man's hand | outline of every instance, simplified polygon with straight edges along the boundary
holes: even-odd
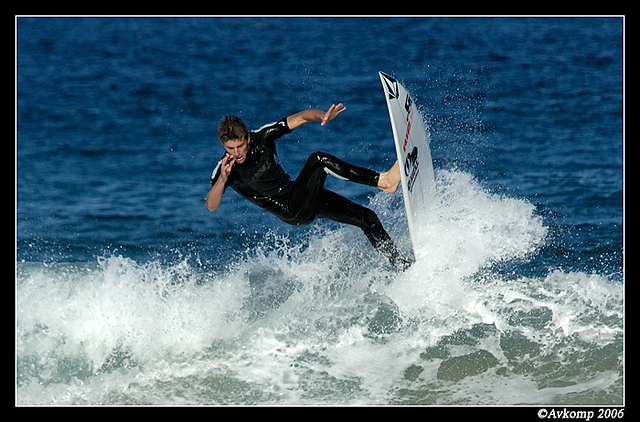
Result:
[[[236,160],[231,155],[227,155],[222,160],[220,171],[220,176],[208,193],[206,197],[206,205],[209,211],[213,212],[217,210],[221,202],[221,199],[225,189],[225,186],[231,172],[232,167]]]
[[[233,164],[235,163],[235,159],[230,155],[226,155],[222,160],[222,162],[220,170],[220,178],[224,184],[225,183],[226,183],[231,172]]]
[[[333,104],[329,109],[324,115],[321,120],[321,124],[323,127],[326,123],[334,118],[340,113],[345,110],[346,110],[346,108],[341,102],[337,105]]]
[[[326,125],[326,123],[336,117],[340,113],[346,109],[341,102],[340,104],[331,106],[327,112],[317,109],[308,109],[290,116],[287,119],[287,124],[291,130],[293,130],[306,123],[320,121],[322,126]]]

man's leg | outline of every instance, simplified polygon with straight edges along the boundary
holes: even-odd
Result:
[[[376,187],[378,186],[380,174],[372,170],[363,167],[355,166],[340,159],[330,154],[320,152],[316,152],[310,155],[305,166],[301,172],[299,177],[305,178],[308,180],[313,180],[313,177],[307,176],[310,174],[322,172],[329,174],[340,179]]]
[[[342,223],[360,227],[374,248],[383,253],[396,268],[403,270],[409,267],[411,263],[403,257],[382,225],[374,211],[353,202],[333,192],[323,189],[327,174],[331,174],[339,178],[371,186],[379,187],[380,174],[370,169],[354,166],[326,153],[317,152],[310,155],[294,184],[290,205],[290,212],[296,217],[289,223],[297,225],[307,225],[314,221],[316,217],[325,218]],[[388,173],[394,172],[392,168]]]
[[[294,183],[290,204],[290,211],[294,218],[293,224],[300,225],[307,225],[315,220],[321,191],[323,190],[327,175],[331,174],[338,178],[372,186],[378,186],[379,173],[369,169],[352,165],[329,154],[317,152],[310,155],[306,163]]]
[[[350,164],[332,155],[321,152],[316,152],[311,154],[305,167],[313,171],[322,168],[324,172],[341,179],[376,187],[389,193],[393,193],[397,190],[400,180],[399,166],[397,160],[389,171],[378,173],[372,170]]]
[[[330,174],[337,178],[371,186],[376,187],[389,193],[395,193],[400,182],[400,174],[397,160],[392,167],[386,172],[378,173],[370,169],[353,165],[346,162],[330,154],[320,152],[316,152],[310,155],[297,180],[304,180],[308,185],[309,192],[315,187],[319,186],[318,179],[321,179],[323,185],[325,178],[325,174]]]
[[[411,264],[399,251],[390,237],[383,227],[375,212],[370,209],[355,203],[333,192],[323,189],[321,193],[317,217],[329,219],[333,221],[356,226],[361,228],[373,247],[387,257],[392,265],[401,270],[407,269]]]

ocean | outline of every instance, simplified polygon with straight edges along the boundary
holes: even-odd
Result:
[[[625,405],[624,331],[623,18],[264,17],[260,18],[16,18],[16,163],[15,400],[17,405],[413,405],[462,406]],[[430,134],[437,195],[424,233],[426,257],[403,273],[391,268],[357,228],[322,220],[303,228],[289,226],[228,189],[218,212],[208,213],[204,200],[213,168],[224,152],[216,136],[218,123],[225,114],[237,114],[253,129],[308,108],[325,108],[341,101],[348,109],[327,125],[309,124],[278,140],[278,152],[285,169],[295,178],[311,152],[322,149],[357,165],[384,171],[396,161],[390,124],[378,70],[396,77],[412,95]],[[391,194],[329,177],[326,187],[374,210],[402,250],[411,253],[401,191]]]

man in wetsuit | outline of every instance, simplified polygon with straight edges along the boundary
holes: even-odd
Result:
[[[324,188],[327,173],[344,180],[377,187],[389,193],[395,192],[400,181],[398,162],[387,172],[379,173],[366,168],[354,166],[326,153],[318,152],[311,154],[296,180],[292,180],[280,164],[276,150],[275,140],[306,123],[320,121],[323,126],[347,108],[341,104],[331,106],[327,112],[316,109],[306,110],[266,125],[255,131],[248,132],[245,124],[237,116],[226,116],[219,125],[218,136],[226,152],[212,173],[211,188],[206,197],[207,208],[212,212],[218,209],[225,189],[230,186],[245,198],[277,216],[286,223],[298,226],[310,225],[316,218],[324,218],[361,228],[373,247],[385,255],[396,268],[404,270],[411,264],[399,251],[383,227],[375,212]]]

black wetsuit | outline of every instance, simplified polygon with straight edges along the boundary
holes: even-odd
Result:
[[[339,178],[371,186],[377,187],[379,174],[370,169],[354,166],[326,153],[318,152],[311,154],[296,180],[294,182],[280,164],[276,150],[275,140],[291,132],[284,117],[279,121],[262,127],[250,133],[249,153],[243,163],[235,163],[224,188],[230,186],[245,198],[272,213],[286,223],[298,226],[310,225],[317,218],[323,218],[360,227],[373,246],[387,257],[394,266],[403,270],[411,264],[399,252],[382,225],[375,212],[324,188],[325,179],[329,173]],[[211,183],[212,187],[220,176],[221,159],[212,174]]]

